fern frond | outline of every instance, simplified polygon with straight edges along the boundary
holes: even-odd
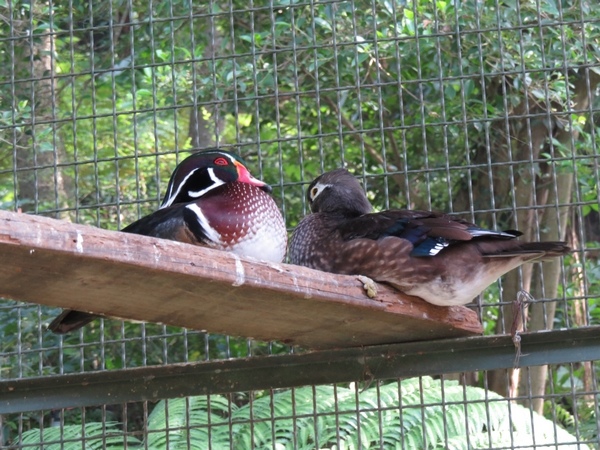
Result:
[[[51,427],[40,429],[32,429],[22,434],[20,444],[28,449],[35,450],[98,450],[102,449],[113,450],[120,450],[125,448],[125,440],[128,448],[134,448],[142,443],[133,436],[126,435],[120,428],[117,422],[96,423],[92,422],[82,427],[81,425],[67,425],[63,427]]]
[[[376,386],[358,393],[354,388],[329,386],[304,387],[273,392],[239,407],[229,401],[227,397],[218,395],[194,397],[158,402],[149,418],[145,446],[154,450],[166,450],[222,448],[253,448],[257,450],[318,449],[352,450],[360,448],[413,449],[433,450],[442,449],[458,450],[511,447],[528,448],[534,445],[537,450],[555,448],[558,443],[561,449],[582,449],[576,438],[552,422],[492,392],[473,387],[464,387],[453,381],[442,381],[424,377]],[[116,424],[87,424],[83,433],[81,426],[45,429],[42,436],[38,429],[24,434],[23,441],[35,449],[58,450],[105,448],[115,450],[123,448],[125,438],[130,448],[140,443],[116,429]]]
[[[210,447],[210,443],[214,442],[219,443],[226,442],[230,439],[228,415],[238,407],[223,396],[199,396],[158,402],[148,420],[148,433],[146,441],[149,448],[167,448],[171,450],[186,449],[190,448],[201,450]]]

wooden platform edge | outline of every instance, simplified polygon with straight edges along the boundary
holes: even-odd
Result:
[[[336,275],[287,264],[273,264],[240,257],[230,253],[137,235],[105,230],[44,217],[0,211],[0,297],[51,306],[81,310],[118,318],[161,323],[262,340],[276,340],[313,349],[358,346],[467,336],[482,333],[476,312],[464,307],[438,307],[379,284],[376,299],[368,298],[358,277]]]

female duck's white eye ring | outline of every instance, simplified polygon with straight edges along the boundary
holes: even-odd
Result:
[[[317,184],[313,186],[310,190],[309,195],[309,201],[314,202],[317,197],[327,188],[331,186],[332,185],[327,184],[317,183]]]
[[[312,188],[310,192],[310,199],[313,200],[315,199],[319,192],[319,188],[315,186],[315,187]]]

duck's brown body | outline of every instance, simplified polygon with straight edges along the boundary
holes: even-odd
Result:
[[[564,242],[521,242],[515,239],[520,233],[513,231],[498,232],[484,229],[466,221],[444,214],[426,211],[392,210],[370,214],[371,207],[358,181],[343,168],[320,175],[309,187],[308,198],[313,212],[302,220],[294,232],[290,244],[289,255],[292,263],[334,273],[364,275],[377,281],[389,283],[406,294],[418,296],[433,304],[447,306],[468,304],[487,287],[504,274],[524,263],[544,258],[561,256],[570,250]]]

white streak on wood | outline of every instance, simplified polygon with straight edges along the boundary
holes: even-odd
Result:
[[[236,255],[232,253],[234,257],[235,261],[236,273],[236,279],[232,285],[236,287],[239,286],[243,285],[245,281],[245,271],[242,263],[239,257]]]
[[[76,242],[76,251],[79,253],[83,253],[84,249],[83,248],[83,237],[80,231],[78,229],[77,233]]]
[[[154,255],[154,260],[157,265],[159,264],[161,256],[161,253],[157,245],[153,245]]]

